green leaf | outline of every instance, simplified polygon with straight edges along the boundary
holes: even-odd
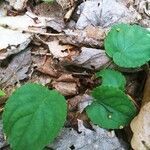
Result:
[[[1,89],[0,92],[0,97],[5,96],[5,94]]]
[[[48,3],[52,3],[56,0],[43,0],[43,1]]]
[[[60,94],[56,91],[52,90],[51,91],[41,85],[35,84],[31,84],[31,83],[23,86],[18,89],[12,94],[8,100],[4,110],[3,117],[3,121],[4,131],[13,150],[42,150],[48,143],[53,141],[54,139],[58,134],[65,121],[67,112],[67,107],[65,98]]]
[[[86,108],[86,110],[87,114],[93,123],[98,125],[101,127],[108,129],[116,129],[121,128],[128,124],[132,120],[136,113],[136,109],[130,98],[120,90],[113,87],[101,86],[103,87],[98,87],[93,90],[92,95],[95,99],[95,101],[90,105]]]
[[[113,26],[111,30],[108,34],[104,42],[106,52],[109,56],[113,58],[113,60],[118,66],[128,68],[134,68],[139,67],[143,65],[150,60],[150,32],[142,27],[135,25],[119,24],[114,26]]]
[[[126,82],[125,77],[119,72],[114,70],[108,69],[103,69],[105,70],[101,70],[101,71],[96,73],[97,78],[98,77],[102,77],[102,86],[109,86],[118,88],[122,90],[124,90]]]

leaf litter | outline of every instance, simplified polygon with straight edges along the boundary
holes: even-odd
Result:
[[[145,84],[144,97],[148,86],[148,82],[145,86],[146,73],[144,67],[139,70],[133,69],[131,75],[130,70],[116,67],[111,61],[104,51],[104,40],[112,25],[122,22],[126,23],[139,24],[146,28],[150,28],[149,15],[149,1],[141,0],[134,1],[130,0],[127,1],[123,0],[119,1],[115,0],[110,1],[106,0],[89,0],[85,1],[65,0],[57,0],[52,4],[40,2],[37,0],[30,1],[26,0],[15,1],[11,0],[7,0],[7,2],[1,2],[0,17],[0,87],[6,93],[7,97],[19,86],[25,83],[30,82],[40,83],[50,88],[56,89],[61,93],[66,96],[68,104],[68,120],[61,134],[50,147],[58,150],[71,149],[95,149],[99,149],[103,150],[108,149],[128,149],[129,144],[127,134],[123,134],[124,130],[121,131],[122,136],[120,137],[117,131],[113,135],[108,131],[92,124],[92,126],[84,111],[84,108],[91,103],[90,91],[98,84],[94,75],[95,71],[101,69],[109,67],[112,68],[116,68],[124,73],[127,79],[126,92],[132,96],[135,103],[140,109],[144,85]],[[139,115],[135,118],[131,124],[131,127],[134,133],[131,144],[134,149],[142,148],[143,149],[149,147],[149,102],[147,102],[142,105]],[[1,130],[0,135],[1,139],[0,146],[3,147],[5,143],[2,132]],[[0,105],[2,109],[6,100],[7,99],[1,101]],[[145,97],[149,99],[149,94]],[[139,139],[139,134],[141,138]]]

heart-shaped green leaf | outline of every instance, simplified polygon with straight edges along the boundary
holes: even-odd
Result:
[[[5,94],[1,89],[0,92],[0,97],[5,96]]]
[[[106,52],[109,56],[113,58],[113,60],[118,66],[128,68],[134,68],[142,66],[144,64],[150,60],[150,32],[142,27],[135,25],[119,24],[114,26],[113,26],[111,30],[108,34],[106,38],[104,43],[106,51]]]
[[[112,87],[102,86],[103,87],[98,87],[93,90],[92,95],[95,99],[95,101],[85,109],[89,117],[93,123],[98,125],[101,127],[108,129],[116,129],[124,127],[126,125],[132,120],[136,113],[136,109],[130,98],[120,90],[116,88]]]
[[[121,89],[122,90],[124,90],[126,82],[125,77],[119,72],[114,70],[108,69],[103,69],[105,70],[101,70],[101,71],[96,73],[97,78],[98,77],[102,77],[102,86],[109,86]]]
[[[33,84],[31,83],[23,86],[18,89],[12,94],[8,100],[4,110],[3,117],[4,132],[5,132],[9,142],[13,150],[42,150],[48,143],[53,141],[54,139],[58,134],[65,121],[67,112],[67,107],[66,103],[65,98],[56,91],[52,90],[51,91],[47,89],[47,88],[37,84]]]

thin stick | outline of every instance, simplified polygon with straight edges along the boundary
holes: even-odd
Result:
[[[23,32],[27,33],[31,33],[43,35],[52,36],[64,36],[66,34],[62,33],[57,34],[53,33],[49,33],[39,32],[31,30],[23,30]]]

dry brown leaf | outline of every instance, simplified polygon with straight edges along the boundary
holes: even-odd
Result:
[[[92,97],[86,94],[83,95],[78,95],[70,99],[68,99],[68,110],[71,111],[77,110],[78,111],[81,113],[88,104],[89,106],[92,101]]]
[[[45,74],[49,75],[53,77],[58,77],[59,74],[54,65],[52,60],[50,59],[52,58],[48,58],[45,62],[40,64],[37,68],[37,70]]]
[[[71,75],[73,74],[63,74],[55,81],[60,82],[78,82],[80,81],[76,81],[78,80]]]
[[[41,3],[37,5],[33,8],[33,12],[38,16],[48,17],[52,18],[56,18],[63,19],[63,11],[61,7],[62,6],[60,6],[55,2],[51,4],[47,3],[43,2],[45,3]]]
[[[69,96],[76,95],[78,92],[78,87],[76,83],[70,82],[55,82],[55,80],[52,84],[52,86],[62,94],[65,96]]]
[[[147,78],[145,85],[143,98],[142,103],[142,105],[143,107],[146,103],[150,102],[150,70],[149,70]]]
[[[55,41],[49,42],[47,43],[51,54],[52,54],[54,58],[59,58],[60,59],[66,57],[67,57],[71,54],[72,50],[73,48],[74,50],[74,46],[70,45],[63,45],[59,44],[59,41],[57,40]]]
[[[44,86],[50,84],[51,80],[52,80],[48,75],[42,74],[38,75],[40,74],[33,73],[31,78],[30,81],[31,82],[39,84],[42,84]]]
[[[64,30],[65,34],[65,36],[59,36],[58,38],[62,43],[67,44],[67,43],[70,44],[77,46],[83,46],[94,47],[98,48],[96,47],[101,47],[103,46],[103,42],[107,32],[108,32],[108,29],[103,28],[103,29],[100,27],[96,27],[88,26],[83,30],[74,30],[68,29]]]

